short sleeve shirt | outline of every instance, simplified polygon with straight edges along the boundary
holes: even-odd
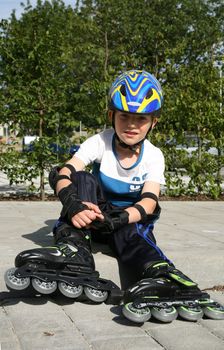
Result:
[[[156,147],[148,140],[144,140],[138,159],[135,164],[128,168],[123,168],[118,160],[115,149],[115,134],[113,129],[108,129],[87,139],[80,147],[75,156],[83,161],[85,165],[93,164],[93,173],[98,179],[103,189],[106,199],[116,206],[131,206],[140,199],[141,192],[145,182],[148,181],[152,181],[161,184],[165,184],[164,173],[164,157],[160,149]]]

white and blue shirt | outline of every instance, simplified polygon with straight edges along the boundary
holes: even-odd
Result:
[[[82,144],[79,149],[75,154],[75,156],[83,161],[85,165],[93,164],[93,173],[98,179],[103,189],[106,199],[116,206],[130,206],[140,200],[140,197],[143,186],[146,181],[153,181],[161,184],[165,184],[164,173],[164,158],[161,150],[153,145],[148,140],[144,140],[141,149],[140,154],[135,164],[128,168],[123,168],[119,162],[115,149],[115,134],[113,129],[109,129],[91,137],[84,142]]]

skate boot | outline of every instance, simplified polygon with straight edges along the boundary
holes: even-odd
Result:
[[[122,312],[125,317],[131,321],[140,323],[148,321],[152,316],[156,319],[162,322],[171,322],[179,316],[184,320],[193,321],[197,321],[203,317],[203,315],[209,318],[219,320],[224,319],[224,307],[212,300],[210,298],[209,294],[203,292],[198,288],[197,284],[190,279],[180,271],[175,268],[174,265],[164,261],[150,263],[146,268],[143,276],[144,278],[129,288],[125,291],[124,302]]]
[[[30,284],[38,293],[45,294],[50,294],[56,291],[57,288],[64,296],[71,298],[77,298],[84,293],[86,297],[92,301],[99,303],[104,302],[112,292],[115,296],[121,290],[113,282],[99,277],[99,273],[95,269],[95,265],[93,257],[90,250],[89,237],[83,234],[82,230],[71,230],[67,228],[68,235],[58,240],[56,245],[51,247],[33,249],[24,251],[17,255],[15,262],[15,267],[8,270],[5,274],[5,283],[10,289],[19,290],[26,289]]]

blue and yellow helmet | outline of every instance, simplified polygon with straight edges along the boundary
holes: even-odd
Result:
[[[161,86],[157,79],[151,74],[145,71],[137,70],[132,70],[123,73],[114,81],[109,92],[109,108],[113,110],[118,110],[131,113],[142,114],[152,114],[158,117],[159,116],[163,101],[163,98]]]

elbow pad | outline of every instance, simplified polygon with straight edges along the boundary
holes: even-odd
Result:
[[[144,198],[148,198],[152,199],[158,203],[158,198],[154,193],[150,192],[145,192],[143,193],[142,193],[140,198],[143,199]]]
[[[60,170],[64,167],[67,167],[71,172],[71,174],[74,174],[76,171],[74,167],[70,164],[66,164],[62,167],[56,166],[52,168],[49,174],[48,180],[51,187],[54,191],[55,193],[56,191],[56,186],[58,181],[62,179],[67,179],[71,181],[71,177],[67,175],[61,175],[59,174]]]
[[[152,199],[156,202],[156,206],[154,212],[151,214],[147,214],[144,208],[139,204],[135,204],[134,206],[139,212],[141,216],[141,218],[140,222],[143,223],[152,223],[152,224],[159,219],[161,208],[158,203],[158,198],[154,193],[150,192],[144,192],[143,194],[142,192],[140,199],[148,198]]]

